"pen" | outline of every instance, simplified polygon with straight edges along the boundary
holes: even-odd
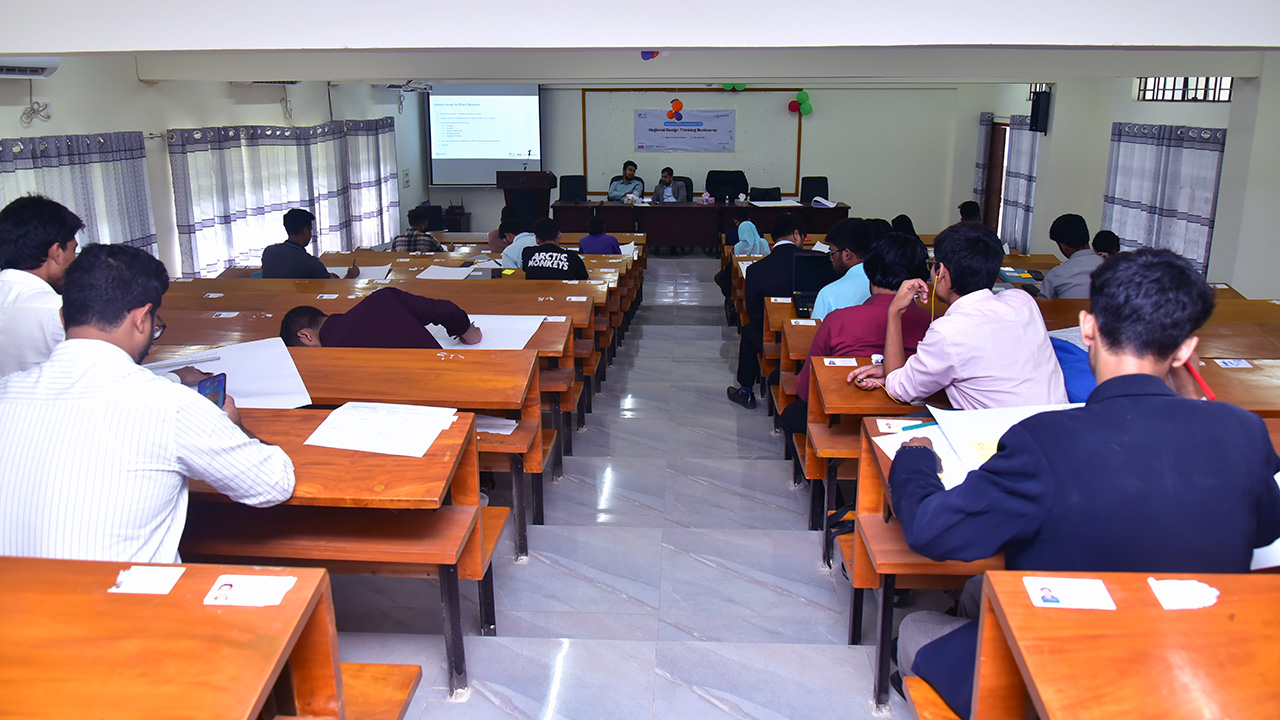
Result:
[[[936,420],[931,420],[907,426],[906,426],[901,429],[902,432],[918,429],[931,425],[936,424]]]
[[[1216,396],[1196,369],[1188,362],[1185,366],[1195,381],[1205,394],[1206,398],[1211,401],[1216,400]]]

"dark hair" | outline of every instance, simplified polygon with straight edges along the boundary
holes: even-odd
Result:
[[[916,235],[896,232],[874,241],[864,260],[864,269],[871,284],[878,287],[896,291],[904,281],[914,278],[928,280],[928,252],[922,241]]]
[[[1049,228],[1049,238],[1053,241],[1072,248],[1088,248],[1090,236],[1085,219],[1078,214],[1064,214],[1055,219]]]
[[[286,346],[297,347],[302,345],[298,335],[301,330],[314,328],[321,321],[328,316],[316,307],[310,306],[297,306],[287,312],[281,322],[280,336]]]
[[[781,239],[791,236],[794,232],[799,231],[802,237],[805,235],[804,225],[799,217],[790,213],[783,213],[778,215],[773,224],[771,232],[771,237],[775,242]]]
[[[670,175],[674,176],[674,172],[672,168],[670,167],[666,167],[662,168],[661,173],[669,174]]]
[[[588,233],[592,235],[596,235],[604,233],[606,227],[603,217],[593,215],[588,219],[587,226]]]
[[[749,220],[750,214],[746,208],[738,207],[734,212],[733,218],[740,222],[745,222]]]
[[[409,210],[407,217],[410,227],[427,222],[429,216],[429,212],[425,206],[418,206]]]
[[[918,234],[910,217],[905,214],[900,214],[891,220],[891,227],[894,232],[901,233],[918,237]]]
[[[1091,311],[1096,319],[1098,331],[1105,346],[1111,351],[1161,359],[1168,359],[1185,340],[1208,320],[1214,309],[1214,296],[1204,279],[1188,261],[1169,250],[1144,248],[1111,256],[1092,273],[1090,287]]]
[[[554,242],[557,238],[559,234],[559,230],[557,222],[550,218],[542,218],[534,222],[533,227],[533,233],[539,242]]]
[[[1094,237],[1092,241],[1092,249],[1097,253],[1103,253],[1112,254],[1120,252],[1120,240],[1117,234],[1109,230],[1100,230]]]
[[[503,237],[509,234],[517,235],[523,232],[524,228],[522,221],[517,218],[502,221],[499,227],[499,235]]]
[[[858,218],[848,218],[838,222],[827,232],[825,240],[826,244],[839,250],[850,250],[860,258],[865,258],[868,253],[875,238],[872,228],[864,221]]]
[[[892,225],[886,220],[879,218],[868,218],[865,221],[872,230],[874,238],[877,239],[884,237],[893,231]]]
[[[500,223],[510,220],[519,219],[519,212],[517,208],[513,206],[504,206],[500,212]]]
[[[977,202],[971,200],[962,202],[958,206],[959,213],[962,221],[981,221],[981,208]]]
[[[633,161],[629,160],[624,162],[623,167],[624,174],[627,167],[638,169],[637,164]]]
[[[287,233],[291,236],[300,232],[308,227],[313,225],[315,220],[315,215],[309,211],[297,208],[293,208],[286,212],[283,219],[283,223]]]
[[[0,211],[0,269],[35,270],[47,260],[50,248],[56,244],[65,249],[84,225],[80,218],[60,203],[40,195],[31,195],[15,199]]]
[[[91,326],[103,331],[109,331],[119,327],[130,312],[149,303],[155,311],[159,309],[163,294],[168,290],[169,278],[164,265],[157,259],[141,249],[123,245],[90,244],[84,247],[67,269],[62,292],[64,325],[68,328]]]
[[[996,281],[999,268],[1004,258],[1001,241],[987,226],[976,223],[962,222],[946,228],[935,239],[935,259],[946,268],[950,276],[953,290],[961,296],[983,289],[990,289]]]

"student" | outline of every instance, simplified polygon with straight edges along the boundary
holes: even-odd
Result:
[[[804,232],[803,224],[798,217],[789,213],[778,215],[772,228],[773,252],[749,266],[745,278],[745,300],[748,322],[740,334],[739,355],[736,375],[739,386],[727,388],[727,399],[748,409],[753,409],[757,406],[753,390],[760,373],[757,355],[763,348],[764,303],[766,297],[791,297],[793,290],[793,257],[803,244]]]
[[[637,166],[635,162],[629,160],[624,163],[621,178],[613,181],[608,190],[607,197],[608,201],[629,201],[627,196],[631,196],[636,200],[642,199],[645,183],[636,177]]]
[[[437,349],[441,346],[425,326],[431,324],[440,325],[452,336],[467,344],[476,344],[482,337],[480,329],[471,322],[466,312],[452,302],[418,296],[388,286],[376,291],[345,312],[327,315],[313,306],[297,306],[287,312],[282,320],[280,335],[285,344],[292,347],[422,348]]]
[[[144,251],[124,245],[88,245],[66,271],[62,302],[67,334],[44,365],[0,379],[0,555],[125,562],[179,563],[178,547],[187,515],[188,479],[203,480],[233,500],[258,507],[279,504],[291,496],[294,485],[293,465],[284,452],[246,435],[231,397],[221,409],[193,390],[164,379],[138,365],[164,327],[159,317],[160,302],[169,282],[164,266]]]
[[[262,278],[308,278],[319,279],[338,278],[337,274],[331,274],[321,260],[309,254],[306,248],[312,239],[315,216],[310,211],[294,208],[285,213],[283,223],[288,235],[286,241],[265,247],[262,254]],[[345,280],[357,277],[359,272],[358,268],[354,265],[345,273]]]
[[[526,279],[537,280],[586,280],[589,276],[585,265],[578,253],[559,247],[558,242],[561,235],[555,221],[545,217],[534,224],[534,232],[537,243],[536,247],[527,247],[523,250],[521,267],[524,271]]]
[[[67,266],[74,260],[77,246],[76,234],[85,226],[80,218],[64,206],[46,197],[33,195],[16,199],[0,211],[0,270],[0,376],[31,368],[46,360],[56,345],[64,339],[64,330],[60,312],[62,305],[61,290]]]
[[[893,232],[901,233],[918,237],[918,234],[910,217],[905,214],[900,214],[891,220],[891,225]]]
[[[738,257],[760,255],[768,255],[770,251],[769,243],[759,235],[757,228],[749,218],[749,214],[747,208],[737,208],[734,213],[733,220],[736,230],[737,240],[731,251],[731,263],[723,268],[714,276],[714,280],[721,290],[723,295],[726,299],[726,309],[731,303],[730,296],[732,288],[732,259]]]
[[[675,202],[685,202],[689,200],[684,183],[675,183],[672,168],[664,167],[661,172],[661,179],[652,192],[652,203]]]
[[[1253,550],[1280,538],[1280,490],[1275,479],[1280,464],[1263,421],[1234,405],[1182,398],[1166,384],[1166,377],[1190,396],[1188,364],[1197,362],[1195,331],[1207,321],[1213,309],[1213,294],[1189,262],[1166,250],[1142,249],[1109,259],[1092,275],[1089,311],[1081,311],[1080,328],[1099,384],[1084,407],[1036,415],[1012,427],[1001,439],[997,453],[952,490],[944,490],[937,476],[935,455],[926,441],[912,440],[897,453],[889,477],[895,512],[910,548],[934,560],[974,560],[1003,552],[1007,569],[1049,572],[1248,573]],[[978,623],[933,613],[914,613],[902,621],[899,639],[900,666],[927,680],[962,717],[969,713]]]
[[[408,212],[407,219],[411,230],[394,238],[391,247],[393,252],[443,252],[444,248],[441,243],[426,231],[429,213],[426,207],[418,206]]]
[[[499,233],[507,244],[502,253],[500,263],[503,268],[517,269],[521,267],[523,249],[536,246],[536,238],[534,234],[525,230],[523,222],[517,219],[503,222],[499,229]]]
[[[605,223],[602,217],[592,215],[589,219],[587,224],[588,234],[579,241],[578,249],[581,254],[621,254],[621,246],[615,236],[605,234]]]
[[[874,240],[873,230],[865,221],[855,218],[850,218],[837,222],[826,235],[826,243],[830,246],[829,255],[833,267],[841,277],[821,288],[815,300],[811,318],[823,319],[833,310],[862,304],[870,297],[871,292],[863,262]]]
[[[861,304],[836,310],[827,315],[815,336],[808,353],[809,357],[857,357],[883,353],[887,326],[887,311],[901,284],[909,279],[927,279],[927,249],[917,237],[899,233],[892,233],[872,244],[863,264],[869,281],[870,297]],[[783,412],[780,419],[782,426],[790,433],[805,433],[807,425],[807,406],[811,360],[805,360],[797,377],[797,390],[800,400],[791,404]],[[904,350],[912,354],[930,325],[928,311],[913,303],[903,312],[902,321]]]
[[[1121,252],[1120,241],[1119,237],[1114,232],[1107,230],[1101,230],[1094,237],[1091,244],[1093,250],[1097,255],[1105,260],[1111,256]]]
[[[890,222],[881,218],[869,218],[864,221],[872,228],[873,238],[877,240],[884,237],[893,232],[893,228]]]
[[[1049,238],[1056,243],[1060,251],[1068,260],[1044,274],[1039,296],[1046,298],[1060,298],[1083,299],[1089,296],[1089,275],[1102,264],[1104,259],[1089,249],[1089,234],[1086,222],[1079,214],[1065,214],[1055,219],[1049,230]]]
[[[958,205],[958,209],[961,223],[980,223],[982,222],[980,205],[975,201],[970,200],[962,202]]]
[[[500,213],[500,219],[499,228],[490,231],[488,237],[488,252],[501,253],[509,246],[515,234],[509,236],[503,235],[500,228],[504,224],[510,221],[518,220],[519,214],[517,210],[512,206],[504,206]]]
[[[997,237],[986,227],[976,223],[958,223],[940,233],[935,244],[934,298],[948,304],[945,314],[934,320],[913,357],[906,358],[903,340],[903,313],[917,299],[928,304],[930,288],[923,280],[913,279],[903,282],[888,310],[883,366],[858,366],[847,378],[867,391],[882,386],[899,402],[913,402],[944,389],[953,408],[967,409],[1067,403],[1064,381],[1037,304],[1026,292],[991,292],[1003,257]]]

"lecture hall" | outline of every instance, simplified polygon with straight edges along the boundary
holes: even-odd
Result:
[[[211,9],[143,4],[101,9],[56,0],[7,8],[0,94],[0,717],[29,718],[921,718],[1280,717],[1280,575],[1280,253],[1272,239],[1280,216],[1280,56],[1280,6],[1258,0],[1153,7],[1085,0],[986,11],[955,2],[661,7],[393,2],[368,13],[328,0],[302,8],[233,1]]]

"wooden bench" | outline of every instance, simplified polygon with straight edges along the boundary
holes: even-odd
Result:
[[[904,676],[903,680],[908,702],[919,720],[960,720],[959,716],[952,711],[932,687],[921,678],[914,676]]]
[[[365,663],[341,663],[341,671],[347,720],[403,720],[410,701],[420,682],[421,670],[420,666]],[[282,717],[277,720],[288,720]]]

